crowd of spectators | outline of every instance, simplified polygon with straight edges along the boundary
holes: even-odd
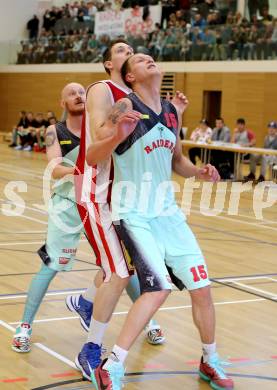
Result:
[[[126,37],[135,50],[151,54],[158,61],[181,61],[253,59],[273,59],[277,57],[277,19],[270,14],[268,6],[268,0],[254,0],[249,3],[249,19],[236,12],[236,0],[172,0],[162,2],[162,19],[160,24],[156,24],[153,32],[149,34],[128,34]],[[17,64],[60,63],[88,63],[99,62],[110,40],[110,36],[104,35],[97,38],[94,32],[94,16],[97,11],[112,8],[118,9],[122,7],[153,4],[158,1],[119,1],[110,2],[106,1],[77,1],[60,8],[55,7],[45,12],[42,27],[39,34],[37,18],[31,19],[28,23],[31,40],[21,42],[22,48],[18,55]]]
[[[254,147],[256,144],[256,137],[254,132],[246,126],[246,122],[244,118],[237,118],[236,125],[232,135],[229,127],[224,123],[224,119],[220,117],[215,120],[215,125],[214,129],[211,129],[206,119],[201,120],[198,126],[190,135],[190,140],[197,143],[210,143],[214,142],[223,143],[231,143],[239,145],[243,147]],[[243,156],[244,161],[249,159],[250,167],[250,173],[244,178],[246,181],[250,180],[254,180],[258,182],[264,181],[266,176],[267,167],[277,164],[277,159],[273,156],[251,154]],[[219,150],[211,150],[211,162],[218,170],[222,179],[234,179],[234,153],[232,152]],[[268,133],[264,140],[264,148],[277,150],[277,121],[272,121],[268,123]],[[189,149],[189,156],[191,161],[196,164],[198,159],[202,162],[201,148],[197,146]],[[258,163],[261,165],[260,174],[256,180],[256,169]]]
[[[21,111],[19,120],[17,124],[12,131],[12,143],[8,146],[13,148],[16,150],[31,151],[33,150],[37,152],[41,151],[45,153],[45,147],[44,143],[46,128],[51,125],[56,123],[56,118],[53,112],[49,111],[44,115],[43,113],[39,112],[34,115],[31,111],[27,112],[25,111]]]

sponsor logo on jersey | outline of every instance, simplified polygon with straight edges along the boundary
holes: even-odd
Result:
[[[155,141],[153,141],[151,145],[147,145],[144,149],[147,154],[148,154],[154,151],[155,149],[160,148],[166,148],[170,150],[173,155],[175,144],[169,140],[159,139]]]
[[[69,258],[63,257],[59,257],[59,264],[64,265],[69,264],[67,263],[71,260]]]
[[[146,280],[150,285],[152,288],[154,285],[154,277],[152,274],[151,276],[147,276],[146,279]]]
[[[70,249],[72,248],[66,248],[62,249],[63,254],[64,253],[71,254],[76,254],[77,249],[76,248]]]
[[[60,143],[60,145],[68,145],[72,144],[72,140],[61,140]]]

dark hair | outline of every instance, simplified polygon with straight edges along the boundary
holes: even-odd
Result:
[[[106,61],[110,61],[112,56],[112,50],[113,46],[117,44],[118,43],[124,43],[128,45],[128,42],[123,38],[118,38],[113,40],[112,40],[106,50],[104,51],[102,61],[103,64],[106,72],[109,74],[110,74],[110,70],[109,69],[105,67],[105,65],[104,65]]]
[[[204,125],[209,126],[209,122],[205,119],[203,119],[199,122],[202,124],[206,124]]]
[[[26,115],[26,111],[23,110],[19,112],[23,115]]]
[[[132,88],[132,86],[130,82],[126,81],[126,76],[127,74],[130,70],[129,63],[129,59],[133,56],[130,56],[123,64],[121,70],[121,75],[122,79],[126,85],[130,88]]]
[[[240,118],[238,119],[237,120],[237,124],[241,124],[245,125],[245,119],[244,118]]]
[[[224,119],[221,117],[217,117],[216,120],[221,120],[224,124]]]

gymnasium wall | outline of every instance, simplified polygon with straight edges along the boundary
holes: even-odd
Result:
[[[202,117],[203,91],[208,90],[215,90],[222,91],[221,115],[224,119],[227,126],[233,131],[236,119],[240,117],[245,118],[248,127],[255,132],[258,146],[263,146],[263,141],[267,131],[267,123],[272,120],[277,120],[277,73],[188,73],[186,76],[186,93],[191,103],[190,107],[185,115],[184,120],[186,126],[191,130]]]
[[[277,111],[276,107],[277,95],[277,72],[276,61],[237,62],[231,63],[162,63],[163,70],[175,73],[175,88],[184,91],[190,100],[190,106],[184,117],[183,125],[189,128],[189,134],[202,117],[203,97],[203,90],[217,90],[222,91],[222,103],[221,114],[228,126],[233,130],[237,117],[244,117],[249,127],[256,133],[258,146],[262,146],[264,137],[267,131],[267,123],[271,120],[277,120]],[[72,81],[79,82],[85,86],[100,79],[107,78],[107,75],[102,71],[102,64],[81,64],[79,65],[60,65],[20,66],[0,67],[0,131],[11,131],[18,118],[18,112],[23,109],[37,112],[51,110],[55,111],[59,117],[61,110],[59,106],[60,92],[65,84]]]

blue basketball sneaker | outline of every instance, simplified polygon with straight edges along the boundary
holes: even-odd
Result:
[[[76,367],[82,372],[84,378],[85,378],[90,381],[91,381],[91,375],[93,372],[93,370],[97,368],[101,363],[101,346],[98,345],[91,342],[85,344],[84,345],[81,351],[78,355],[75,360]]]
[[[86,300],[81,296],[83,295],[70,295],[66,297],[66,305],[69,310],[76,313],[80,316],[80,320],[81,324],[86,331],[88,332],[90,325],[92,315],[93,307],[93,303],[90,302]]]

